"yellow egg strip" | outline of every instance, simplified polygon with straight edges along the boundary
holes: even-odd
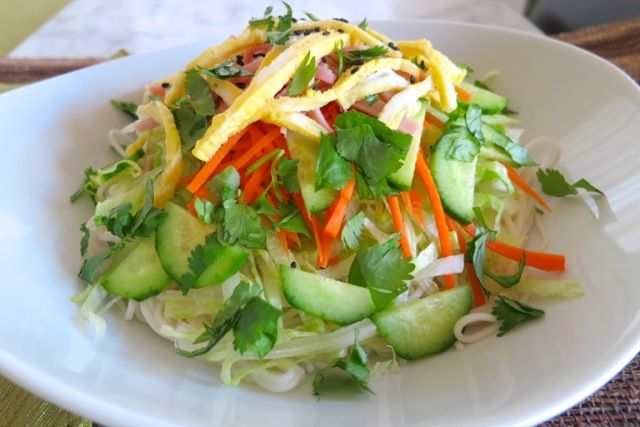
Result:
[[[227,80],[223,80],[207,75],[203,75],[203,77],[207,82],[211,91],[215,93],[221,97],[227,105],[231,105],[243,92],[243,90],[239,88],[234,84]]]
[[[316,58],[320,58],[331,52],[338,41],[346,42],[349,36],[341,33],[332,33],[326,36],[318,33],[300,39],[287,48],[268,65],[255,75],[249,86],[226,111],[213,117],[211,124],[201,139],[197,141],[192,153],[196,158],[207,161],[227,139],[251,123],[257,113],[263,110],[266,105],[283,87],[292,77],[307,53]]]
[[[220,44],[209,48],[193,60],[185,67],[183,71],[187,71],[197,66],[205,67],[209,68],[224,62],[226,60],[242,53],[250,47],[264,42],[266,38],[265,30],[248,28],[237,36],[232,36]],[[176,99],[184,95],[184,90],[185,76],[184,72],[180,72],[170,78],[171,87],[166,92],[164,99],[166,104],[170,104]]]
[[[164,158],[165,165],[161,173],[154,181],[154,207],[163,207],[167,202],[173,198],[176,184],[179,180],[182,173],[183,167],[180,136],[175,124],[173,116],[168,107],[159,101],[152,101],[139,107],[138,112],[141,118],[148,117],[159,123],[164,127],[165,135]]]
[[[316,141],[320,139],[321,134],[327,132],[323,127],[314,120],[302,113],[297,112],[295,113],[280,112],[277,108],[272,108],[269,105],[266,112],[261,119],[262,121],[286,128],[302,135],[312,140]]]

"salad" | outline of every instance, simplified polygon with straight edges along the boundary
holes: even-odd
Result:
[[[132,123],[107,135],[118,159],[100,168],[87,168],[83,185],[71,200],[87,195],[94,203],[93,215],[82,226],[80,277],[87,287],[73,299],[101,336],[105,331],[104,313],[119,306],[126,319],[137,319],[174,344],[178,355],[203,359],[219,367],[221,380],[234,386],[246,380],[274,393],[291,390],[312,373],[314,395],[324,392],[331,376],[366,391],[375,377],[398,369],[404,361],[426,357],[495,334],[501,336],[525,321],[541,317],[545,312],[526,303],[529,297],[573,297],[583,294],[579,283],[549,275],[537,278],[528,271],[562,272],[566,268],[564,255],[523,249],[530,231],[537,226],[547,244],[540,217],[552,211],[533,183],[535,176],[543,193],[556,197],[601,193],[583,178],[571,185],[554,166],[557,149],[539,140],[520,145],[517,113],[509,108],[508,99],[488,88],[489,77],[473,81],[470,67],[454,63],[425,39],[392,41],[363,22],[352,24],[343,19],[320,20],[310,13],[297,20],[286,2],[281,16],[268,7],[263,16],[251,19],[245,31],[205,51],[176,74],[145,86],[141,104],[115,100],[111,103],[131,117]],[[537,145],[545,155],[537,162],[529,152]]]

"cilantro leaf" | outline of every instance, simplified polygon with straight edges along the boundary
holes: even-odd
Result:
[[[321,136],[316,166],[315,191],[327,188],[338,190],[344,187],[353,176],[352,165],[337,153],[335,147],[335,136],[331,136],[323,133]]]
[[[261,220],[255,209],[247,205],[235,204],[225,209],[224,222],[224,239],[230,243],[237,243],[252,249],[264,249],[266,246],[266,234],[262,226]]]
[[[83,261],[78,277],[83,280],[90,283],[94,282],[97,276],[98,271],[104,261],[108,259],[112,254],[111,250],[101,253],[85,259]]]
[[[603,196],[602,192],[584,179],[580,179],[572,185],[568,183],[562,173],[554,169],[539,169],[536,174],[537,178],[541,185],[543,193],[556,197],[564,197],[570,195],[574,195],[578,193],[577,188],[582,188],[590,192],[594,192]]]
[[[482,131],[482,109],[474,104],[470,104],[465,115],[465,122],[467,129],[471,135],[473,135],[480,144],[484,144],[484,137]]]
[[[256,200],[256,212],[261,215],[271,216],[272,215],[280,215],[281,211],[272,205],[270,201],[266,198],[267,191],[264,191]]]
[[[302,94],[306,89],[309,83],[316,74],[317,68],[315,57],[311,57],[310,51],[308,51],[300,64],[293,77],[287,92],[287,96],[296,96]]]
[[[343,54],[348,63],[357,65],[361,60],[362,62],[380,57],[384,55],[389,52],[389,47],[382,45],[378,45],[367,49],[359,50],[352,50],[348,52],[343,52]]]
[[[470,132],[466,128],[456,127],[442,135],[441,140],[446,141],[451,144],[445,155],[447,159],[457,160],[464,162],[472,162],[480,152],[480,145]]]
[[[328,373],[332,370],[339,369],[348,374],[348,380],[354,384],[360,389],[373,394],[372,390],[368,387],[368,383],[370,376],[370,372],[368,366],[368,358],[366,352],[358,342],[357,334],[358,332],[356,329],[356,337],[354,347],[349,357],[345,359],[337,359],[332,362],[326,367],[318,372],[315,376],[313,382],[313,394],[318,397],[322,391]]]
[[[177,280],[183,294],[186,294],[191,288],[195,287],[197,278],[206,270],[208,266],[215,262],[220,256],[222,252],[222,246],[217,237],[216,233],[212,233],[207,236],[204,243],[196,246],[192,251],[188,259],[189,273],[185,274]]]
[[[525,258],[525,254],[524,249],[522,256],[518,264],[518,268],[516,272],[512,275],[497,275],[485,270],[484,274],[499,284],[504,288],[508,288],[513,286],[519,283],[523,272],[526,261]]]
[[[364,30],[366,30],[368,26],[368,23],[366,17],[358,24],[358,27]]]
[[[488,91],[493,92],[488,86],[487,84],[480,80],[475,80],[473,84],[475,86]]]
[[[536,162],[532,160],[526,148],[514,142],[507,136],[491,125],[485,124],[483,125],[491,129],[490,133],[484,132],[485,142],[492,143],[501,148],[508,154],[515,163],[522,166],[537,166]]]
[[[253,18],[249,21],[249,25],[253,28],[264,27],[270,32],[275,24],[275,21],[271,14],[274,8],[271,6],[266,7],[262,18]]]
[[[407,288],[405,281],[411,279],[414,266],[410,260],[402,256],[402,251],[399,247],[399,242],[400,236],[396,234],[386,242],[359,251],[356,258],[363,279],[371,294],[372,299],[377,308],[382,309],[398,295],[404,292]]]
[[[281,158],[278,164],[278,175],[282,184],[288,193],[295,193],[300,191],[298,177],[298,167],[299,159],[291,159]]]
[[[311,237],[311,233],[299,211],[294,211],[293,213],[288,215],[284,218],[277,224],[278,228],[284,229],[292,232],[302,234],[308,237]]]
[[[200,139],[204,134],[208,126],[208,122],[206,117],[197,113],[191,105],[185,105],[172,110],[176,127],[178,128],[180,137],[182,144],[182,150],[186,152],[192,149],[196,141]]]
[[[80,251],[83,258],[86,253],[88,247],[90,235],[90,230],[86,227],[85,223],[81,224],[80,229],[82,231],[83,235],[81,239],[80,246]]]
[[[309,12],[305,11],[304,13],[310,20],[316,22],[314,21],[319,21],[319,18],[318,18],[313,14]]]
[[[282,313],[281,311],[259,297],[252,297],[241,311],[238,319],[233,328],[234,336],[233,347],[242,354],[246,351],[250,351],[260,358],[264,357],[273,347],[277,339],[278,326],[277,322]]]
[[[334,46],[334,53],[336,54],[337,58],[338,66],[337,73],[338,77],[342,72],[344,68],[345,62],[344,53],[343,55],[344,42],[341,40],[337,40]]]
[[[199,218],[203,223],[207,225],[211,225],[213,221],[214,206],[213,203],[205,199],[196,198],[194,205],[195,210]]]
[[[469,65],[465,63],[460,63],[459,65],[458,63],[458,68],[465,70],[468,73],[466,74],[471,74],[475,72],[475,70]]]
[[[218,65],[208,69],[202,69],[203,73],[212,77],[222,80],[224,80],[235,77],[239,77],[252,76],[253,74],[249,72],[243,70],[241,67],[232,65],[232,60],[227,60],[222,63]]]
[[[352,250],[359,250],[359,240],[362,232],[364,228],[364,223],[366,218],[363,212],[359,212],[359,213],[352,217],[345,225],[342,231],[341,235],[341,239],[343,244],[347,249]]]
[[[501,322],[501,324],[498,336],[502,336],[519,324],[530,319],[539,318],[544,315],[544,311],[506,297],[504,296],[498,296],[495,305],[492,310],[492,314]]]
[[[195,112],[202,116],[210,116],[215,114],[216,109],[209,86],[205,79],[200,75],[199,71],[195,69],[192,69],[186,72],[186,77],[185,86],[186,94]]]
[[[186,351],[178,349],[177,353],[186,357],[193,357],[205,354],[211,350],[233,327],[239,319],[241,310],[251,299],[256,297],[260,294],[261,290],[259,286],[242,281],[237,285],[232,294],[222,305],[216,315],[211,325],[205,325],[205,331],[193,342],[196,344],[204,342],[209,342],[205,347],[191,351]]]
[[[272,44],[281,45],[285,44],[288,40],[291,34],[293,16],[292,18],[292,10],[289,4],[283,1],[285,7],[288,12],[283,16],[279,16],[278,19],[277,25],[275,25],[275,31],[272,31],[274,24],[273,17],[270,24],[267,20],[267,26],[268,30],[267,35],[267,41]]]
[[[116,100],[112,99],[111,102],[112,106],[134,119],[138,119],[137,110],[138,106],[139,105],[133,102]]]
[[[365,95],[364,101],[370,106],[376,103],[380,99],[378,94],[371,94],[366,96]]]
[[[235,199],[237,195],[237,192],[240,186],[240,176],[237,170],[233,166],[228,166],[223,170],[212,178],[206,185],[206,187],[212,196],[219,198],[223,206],[227,206],[235,203]]]

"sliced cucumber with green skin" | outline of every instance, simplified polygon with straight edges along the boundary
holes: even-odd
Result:
[[[373,315],[377,310],[371,298],[368,288],[353,285],[328,278],[323,276],[280,265],[280,273],[284,296],[293,307],[305,312],[342,325],[353,323]]]
[[[288,131],[286,138],[289,150],[293,159],[298,159],[298,177],[301,194],[305,203],[306,208],[312,213],[320,212],[328,207],[336,197],[337,191],[329,189],[325,189],[318,191],[315,190],[316,171],[316,165],[319,147],[318,143],[292,131]]]
[[[155,248],[154,237],[140,238],[140,239],[131,243],[132,247],[124,257],[116,261],[114,265],[107,270],[102,279],[102,285],[109,293],[138,301],[142,301],[159,293],[170,283],[171,279],[161,264]]]
[[[421,107],[418,112],[411,119],[419,123],[419,126],[414,135],[403,164],[398,170],[389,176],[389,180],[396,188],[403,190],[409,190],[412,184],[415,170],[415,165],[421,141],[423,125],[426,112],[427,101],[423,100],[420,100]]]
[[[473,211],[475,184],[475,175],[477,160],[477,156],[470,162],[465,162],[453,159],[447,159],[446,155],[454,141],[452,138],[441,138],[432,149],[430,157],[430,165],[434,180],[441,198],[442,204],[445,210],[451,217],[464,224],[470,224],[474,216]]]
[[[190,272],[188,261],[192,251],[196,246],[204,243],[207,234],[209,230],[187,210],[173,203],[168,203],[165,208],[166,216],[156,230],[156,247],[161,263],[169,275],[176,281]]]
[[[510,156],[504,152],[504,150],[497,146],[492,143],[485,143],[485,145],[481,147],[479,155],[481,157],[489,160],[493,160],[508,164],[511,166],[517,166],[512,160]]]
[[[225,246],[221,246],[214,256],[210,265],[205,270],[196,280],[196,287],[200,288],[221,283],[228,279],[240,270],[247,261],[249,257],[249,253],[241,247],[235,245]]]
[[[489,91],[466,82],[462,82],[459,86],[463,89],[471,94],[472,98],[471,103],[479,106],[485,114],[489,114],[500,113],[508,104],[508,98],[502,96]]]
[[[472,305],[472,295],[468,286],[460,286],[453,289],[445,291],[382,311],[374,315],[372,319],[381,335],[400,357],[410,360],[441,352],[451,346],[455,340],[453,329],[456,322],[470,310]]]

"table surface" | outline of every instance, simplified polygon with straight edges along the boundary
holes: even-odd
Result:
[[[9,55],[14,58],[71,57],[105,57],[122,48],[132,53],[142,53],[206,38],[220,38],[243,28],[247,16],[259,16],[270,1],[235,0],[212,8],[211,3],[203,0],[190,0],[179,2],[168,0],[151,0],[144,2],[131,2],[124,0],[113,0],[108,3],[97,0],[73,0],[60,12],[17,46]],[[368,19],[427,18],[448,19],[497,25],[533,32],[540,32],[515,10],[524,3],[517,0],[480,0],[469,5],[464,0],[398,1],[393,3],[393,9],[389,0],[369,0],[367,10]],[[636,358],[634,362],[606,386],[589,399],[549,422],[549,424],[566,424],[597,423],[614,425],[640,423],[640,359]],[[50,425],[87,426],[91,423],[54,406],[0,379],[0,418],[12,425]],[[575,34],[561,35],[562,39],[592,50],[613,60],[632,74],[640,64],[640,43],[633,42],[640,36],[640,19],[631,24],[626,23],[607,29],[594,29]],[[361,8],[351,2],[302,0],[291,2],[295,10],[324,10],[327,17],[339,16],[354,20],[361,19]],[[85,16],[92,16],[100,18],[88,21]],[[618,46],[632,46],[621,50]]]

